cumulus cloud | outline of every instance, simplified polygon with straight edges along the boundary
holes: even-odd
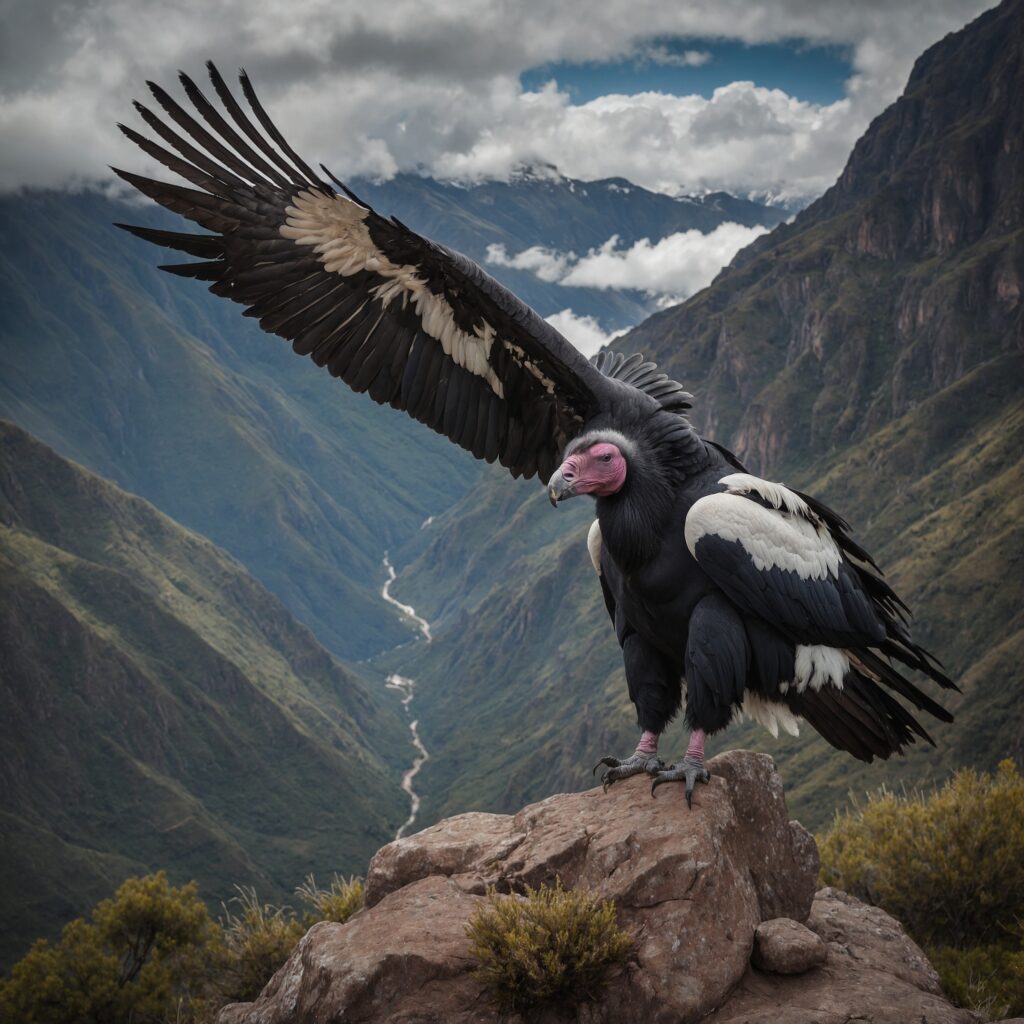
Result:
[[[103,178],[111,161],[145,171],[147,162],[113,130],[117,119],[137,125],[129,100],[146,98],[144,79],[170,83],[178,66],[201,76],[203,58],[213,57],[224,71],[246,65],[275,118],[303,152],[343,174],[391,175],[399,168],[465,178],[503,177],[522,162],[545,161],[578,178],[622,176],[667,192],[685,188],[770,189],[807,194],[820,191],[834,180],[855,138],[900,89],[916,54],[990,5],[992,0],[817,1],[692,0],[683,6],[655,0],[613,0],[596,6],[583,0],[529,0],[517,5],[481,0],[468,13],[460,0],[395,0],[374,6],[349,0],[218,0],[36,0],[0,0],[5,31],[0,37],[0,188],[64,185]],[[850,47],[854,72],[842,100],[822,106],[744,82],[730,83],[710,98],[659,94],[608,95],[577,106],[557,82],[524,93],[518,77],[525,70],[554,63],[636,59],[702,61],[702,50],[675,54],[660,42],[672,38],[724,38],[756,43],[795,39]]]
[[[645,238],[626,248],[620,248],[618,236],[613,236],[600,246],[579,257],[572,253],[559,253],[536,245],[510,257],[502,244],[490,245],[487,251],[487,262],[530,271],[543,280],[571,287],[641,291],[662,305],[678,303],[709,284],[720,269],[731,261],[736,252],[770,229],[762,226],[748,227],[728,221],[705,234],[695,229],[672,234],[654,243]]]
[[[627,332],[623,330],[606,333],[594,316],[577,316],[570,307],[546,318],[548,322],[577,348],[580,352],[589,357],[595,354],[599,349]]]
[[[534,246],[524,250],[514,256],[509,256],[504,245],[500,243],[488,245],[486,252],[486,261],[490,264],[529,271],[545,282],[556,282],[564,277],[575,258],[573,254],[559,254],[542,246]]]

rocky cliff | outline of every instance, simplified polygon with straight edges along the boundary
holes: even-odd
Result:
[[[895,920],[837,890],[814,891],[819,859],[812,836],[788,815],[781,782],[770,757],[737,750],[711,760],[712,783],[700,789],[691,812],[677,790],[651,798],[647,781],[634,777],[609,789],[553,796],[514,815],[466,813],[382,848],[372,860],[367,880],[366,908],[344,925],[324,923],[312,928],[255,1003],[225,1007],[218,1024],[326,1024],[330,1023],[475,1024],[503,1019],[512,1024],[525,1019],[501,1017],[474,974],[465,927],[490,886],[510,895],[560,879],[567,888],[583,887],[616,904],[620,921],[635,937],[637,954],[597,1003],[586,1008],[587,1019],[622,1024],[682,1024],[707,1018],[719,1024],[786,1020],[787,1024],[837,1024],[855,1019],[881,1024],[968,1024],[976,1018],[944,1000],[933,968]],[[572,1018],[562,1007],[529,1018],[547,1024]]]

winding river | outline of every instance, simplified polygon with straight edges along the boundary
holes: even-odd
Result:
[[[418,720],[411,718],[411,705],[415,695],[415,683],[413,679],[393,673],[386,678],[386,686],[403,694],[401,702],[406,714],[410,719],[409,726],[412,742],[417,754],[410,768],[403,773],[402,788],[410,796],[410,816],[396,833],[395,839],[403,837],[416,822],[421,800],[414,787],[414,779],[429,756],[418,732]],[[390,588],[398,576],[386,553],[383,561],[386,577],[381,593],[384,600],[395,607],[406,618],[412,620],[427,643],[433,641],[429,623],[415,612],[413,607],[399,601],[390,594]]]

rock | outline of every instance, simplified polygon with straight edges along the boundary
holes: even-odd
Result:
[[[735,751],[710,761],[711,783],[698,789],[691,812],[679,787],[663,789],[652,799],[647,777],[627,779],[608,789],[555,796],[511,815],[465,814],[383,847],[372,860],[367,878],[367,908],[345,925],[319,925],[311,931],[254,1004],[225,1008],[220,1024],[279,1024],[309,1020],[456,1022],[493,1018],[494,1012],[473,981],[464,930],[466,920],[489,886],[508,893],[561,880],[566,887],[583,886],[618,905],[620,922],[637,936],[637,963],[607,991],[605,1003],[610,1019],[658,1024],[696,1018],[722,1001],[746,972],[755,930],[766,914],[804,920],[810,909],[818,858],[806,831],[788,819],[781,785],[770,756]]]
[[[472,1024],[500,1019],[495,1006],[474,975],[464,927],[490,886],[510,894],[559,880],[567,887],[583,887],[617,904],[620,922],[636,937],[636,959],[614,977],[589,1017],[618,1024],[686,1024],[711,1014],[716,1024],[780,1020],[827,1024],[847,1020],[863,1006],[876,1007],[874,1024],[922,1019],[906,1013],[914,998],[927,1008],[929,1024],[965,1024],[970,1020],[943,1000],[931,965],[891,918],[831,889],[813,896],[818,860],[812,837],[788,817],[780,781],[769,756],[734,751],[711,760],[711,784],[697,788],[691,812],[679,787],[663,788],[653,800],[645,776],[622,781],[608,790],[553,796],[514,815],[465,814],[381,848],[369,866],[366,907],[344,925],[323,923],[311,929],[255,1002],[225,1007],[218,1024]],[[749,966],[756,933],[775,971],[797,964],[796,949],[804,948],[803,975],[768,974]],[[809,970],[808,948],[825,949],[828,961]],[[558,1009],[530,1018],[532,1024],[560,1021]]]
[[[827,962],[805,973],[792,975],[766,974],[752,966],[725,1004],[705,1019],[704,1024],[776,1024],[781,1020],[789,1024],[846,1024],[851,1020],[883,1024],[975,1024],[977,1019],[971,1012],[953,1007],[941,994],[938,977],[919,948],[906,935],[899,923],[878,908],[870,908],[847,894],[827,887],[816,895],[806,927],[827,945]]]
[[[230,1005],[218,1016],[218,1024],[301,1024],[314,1021],[389,1022],[469,1024],[494,1020],[493,1013],[473,975],[464,932],[467,920],[481,897],[468,895],[448,879],[436,875],[419,880],[382,899],[372,910],[361,912],[343,926],[324,922],[313,927],[299,943],[288,962],[273,978],[255,1003]]]
[[[760,970],[783,974],[799,974],[826,962],[828,949],[823,939],[804,925],[787,918],[776,918],[759,924],[755,932],[754,947],[751,963]]]

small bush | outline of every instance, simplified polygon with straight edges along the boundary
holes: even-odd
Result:
[[[327,889],[321,889],[317,884],[314,877],[311,873],[304,883],[296,889],[296,894],[309,908],[304,917],[304,923],[307,929],[316,923],[323,921],[338,923],[344,923],[363,906],[364,896],[364,886],[362,880],[353,876],[346,880],[337,874],[333,875],[330,885]]]
[[[989,1012],[988,1006],[1008,1007],[999,1015],[1024,1013],[1024,991],[1020,973],[1024,957],[1020,924],[1024,919],[1024,779],[1011,761],[1003,761],[994,776],[963,769],[934,793],[895,794],[885,791],[871,797],[863,808],[837,817],[830,831],[819,839],[822,884],[833,885],[887,911],[902,922],[911,936],[925,948],[943,979],[948,994],[963,1005]]]
[[[306,929],[290,907],[261,903],[253,888],[236,887],[238,895],[230,901],[239,909],[234,913],[225,906],[221,925],[223,937],[223,950],[217,986],[228,1001],[250,1001],[256,998],[270,979],[286,961]]]
[[[618,927],[613,903],[599,900],[584,891],[566,891],[559,882],[555,887],[528,888],[526,897],[498,896],[492,889],[487,903],[477,908],[466,927],[473,955],[479,962],[477,973],[492,992],[502,1010],[520,1011],[547,1005],[578,1006],[595,996],[606,984],[613,967],[625,965],[634,950],[633,936]]]

